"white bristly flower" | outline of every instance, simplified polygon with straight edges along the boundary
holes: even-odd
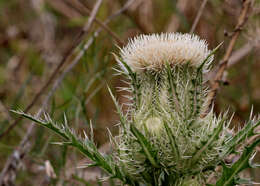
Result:
[[[211,52],[208,48],[206,41],[201,39],[195,35],[176,33],[160,33],[162,34],[141,35],[134,38],[130,40],[128,44],[119,51],[123,61],[127,63],[131,68],[134,72],[140,72],[144,70],[150,70],[157,71],[161,69],[167,62],[171,65],[183,64],[188,63],[192,66],[197,67],[201,65],[206,58]],[[208,66],[213,60],[213,56],[208,59],[208,60],[204,66],[204,71],[207,70]]]

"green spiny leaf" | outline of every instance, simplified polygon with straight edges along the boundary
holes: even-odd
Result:
[[[200,150],[196,152],[194,156],[192,157],[191,161],[191,165],[194,165],[199,159],[204,152],[205,154],[205,152],[216,139],[219,138],[219,135],[223,128],[223,126],[225,122],[225,121],[223,118],[218,125],[218,126],[214,131],[210,138],[208,139],[206,143]]]
[[[250,168],[250,164],[249,161],[254,151],[254,148],[260,143],[260,139],[258,139],[252,143],[249,147],[245,147],[245,148],[241,156],[231,167],[227,167],[223,162],[222,165],[223,169],[222,171],[222,175],[218,181],[217,180],[216,186],[231,186],[235,185],[235,179],[241,171],[247,168]]]
[[[226,150],[225,151],[223,155],[224,156],[230,153],[234,150],[236,146],[245,140],[245,139],[254,135],[254,129],[260,125],[260,121],[259,121],[255,123],[252,121],[248,121],[248,123],[234,136],[231,140],[224,144]]]
[[[204,68],[203,67],[211,56],[214,55],[221,46],[223,43],[222,41],[218,46],[211,51],[211,52],[205,59],[200,66],[199,65],[198,71],[200,71]]]
[[[44,127],[48,128],[56,133],[62,137],[67,140],[69,139],[68,135],[62,130],[61,130],[59,126],[56,125],[58,124],[54,124],[50,121],[45,121],[37,118],[29,114],[23,113],[25,112],[12,110],[10,111],[16,114],[20,115]]]
[[[98,150],[93,141],[89,140],[86,136],[83,140],[81,137],[77,137],[75,132],[69,128],[65,120],[65,125],[59,125],[54,122],[46,115],[46,120],[42,120],[25,113],[16,111],[11,111],[31,120],[40,125],[46,127],[50,129],[64,138],[66,141],[61,143],[63,144],[72,146],[76,148],[83,154],[92,160],[95,164],[99,166],[109,173],[112,176],[121,180],[125,183],[125,180],[121,173],[120,175],[119,172],[119,168],[112,160],[111,162],[112,157],[102,155]],[[117,171],[114,170],[117,169]]]
[[[156,161],[155,159],[156,155],[155,151],[153,150],[152,146],[142,133],[132,124],[130,128],[132,132],[137,139],[139,143],[144,151],[145,154],[147,158],[154,167],[159,168],[159,166]]]
[[[164,122],[164,125],[168,136],[170,140],[170,145],[171,143],[172,150],[176,158],[176,162],[178,162],[180,156],[179,151],[178,145],[177,145],[175,137],[172,132],[172,131],[168,125],[167,122]]]

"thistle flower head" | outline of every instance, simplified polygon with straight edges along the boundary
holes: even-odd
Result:
[[[199,117],[206,100],[207,92],[208,92],[203,80],[203,73],[208,70],[209,65],[213,59],[213,53],[209,50],[205,41],[194,35],[175,33],[162,34],[142,35],[131,40],[120,52],[121,58],[119,62],[123,70],[130,81],[130,85],[129,89],[132,94],[131,100],[133,104],[130,108],[123,125],[126,127],[120,135],[119,142],[118,156],[128,173],[138,179],[142,179],[139,173],[148,174],[152,171],[156,171],[161,165],[171,175],[179,172],[185,175],[191,172],[197,173],[214,164],[220,160],[219,152],[223,151],[222,144],[225,139],[226,133],[226,122],[215,116],[212,112],[203,119]],[[201,150],[207,141],[212,142]],[[189,184],[187,176],[184,183]],[[136,140],[141,140],[139,145]],[[149,149],[152,149],[149,154]]]
[[[158,71],[164,67],[166,63],[169,63],[171,66],[181,64],[187,64],[187,63],[191,66],[196,67],[200,66],[206,58],[211,52],[208,48],[205,40],[201,40],[198,36],[194,35],[177,33],[161,33],[163,34],[141,35],[136,37],[130,40],[128,44],[123,48],[121,49],[120,54],[124,62],[135,72],[141,72],[145,70],[149,70]],[[214,57],[210,57],[204,66],[204,72],[208,67],[208,66],[212,61]]]

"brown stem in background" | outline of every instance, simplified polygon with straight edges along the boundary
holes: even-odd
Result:
[[[119,46],[123,46],[124,44],[124,43],[117,34],[110,29],[110,28],[97,18],[95,16],[94,20],[94,24],[95,23],[98,25],[105,31],[110,35],[111,35],[113,39],[117,42]],[[84,4],[77,0],[76,1],[72,1],[68,0],[70,1],[65,1],[65,3],[68,3],[74,7],[78,12],[82,12],[83,16],[85,14],[90,15],[91,12],[90,11]]]
[[[250,6],[251,0],[245,0],[243,1],[243,5],[239,18],[238,17],[238,22],[232,35],[228,46],[224,56],[222,60],[221,60],[215,77],[210,91],[207,97],[207,105],[205,106],[205,110],[202,112],[201,117],[205,117],[207,115],[208,111],[212,106],[216,96],[217,92],[220,87],[222,78],[224,73],[226,69],[234,47],[236,41],[244,25],[247,20]]]
[[[67,50],[64,55],[64,56],[50,77],[46,82],[36,94],[31,102],[26,108],[24,111],[26,113],[33,107],[40,98],[45,91],[52,82],[55,79],[63,65],[65,64],[72,55],[82,40],[82,39],[89,30],[94,20],[95,15],[96,16],[98,8],[100,7],[101,3],[104,0],[98,0],[95,6],[94,7],[90,17],[85,25],[76,38],[73,43]],[[14,121],[0,136],[0,139],[4,136],[8,134],[22,119],[22,117],[20,117]]]
[[[136,25],[140,30],[142,32],[146,34],[153,33],[155,30],[155,28],[153,24],[153,3],[155,3],[151,0],[135,0],[135,3],[131,4],[133,5],[129,7],[125,13],[125,15],[129,17]],[[122,4],[126,1],[124,0],[118,0],[119,3]]]
[[[196,16],[195,21],[194,21],[191,29],[189,33],[192,34],[195,30],[198,23],[200,19],[204,9],[208,0],[203,0],[203,1]]]

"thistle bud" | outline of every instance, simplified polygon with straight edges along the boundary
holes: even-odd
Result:
[[[151,117],[147,119],[145,123],[148,130],[149,131],[153,133],[158,133],[162,130],[164,126],[163,127],[163,123],[160,118],[156,117]]]

